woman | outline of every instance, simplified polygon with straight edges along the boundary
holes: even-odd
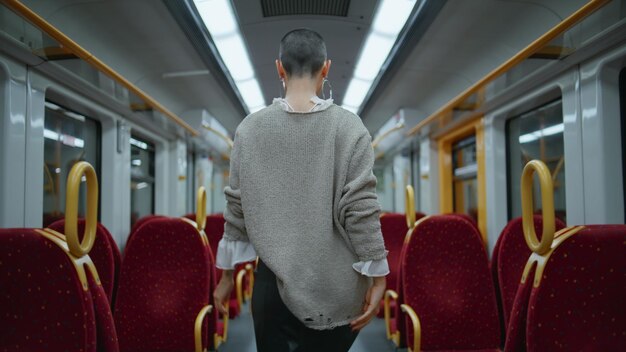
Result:
[[[374,160],[370,136],[359,117],[332,103],[332,99],[322,100],[317,96],[322,90],[332,62],[326,58],[326,47],[321,35],[309,29],[295,29],[282,38],[276,68],[285,89],[285,97],[274,100],[273,104],[245,118],[237,129],[231,157],[229,186],[224,189],[227,201],[224,236],[218,247],[217,264],[224,272],[214,294],[217,309],[225,313],[233,284],[233,267],[237,263],[260,258],[252,301],[257,351],[348,351],[358,333],[376,314],[385,289],[385,275],[389,272],[379,219],[380,209],[375,191],[376,183],[372,170]]]

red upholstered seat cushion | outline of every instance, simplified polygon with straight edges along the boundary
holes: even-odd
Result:
[[[500,334],[497,311],[495,293],[489,270],[486,252],[475,227],[465,220],[449,215],[431,216],[416,227],[406,248],[403,260],[402,277],[404,292],[404,302],[415,310],[420,320],[422,328],[422,349],[427,350],[463,350],[498,349]],[[413,342],[412,330],[407,330],[407,342]]]
[[[499,289],[499,296],[501,303],[505,327],[508,323],[509,317],[524,268],[531,252],[526,243],[524,238],[522,224],[522,217],[510,221],[502,231],[497,243],[498,253],[494,252],[494,256],[492,266],[495,266],[497,274],[497,282]],[[535,215],[534,218],[535,231],[540,239],[543,224],[541,215]],[[555,227],[556,231],[565,227],[565,224],[556,218]]]
[[[94,301],[89,291],[83,289],[73,264],[66,253],[55,244],[37,233],[32,229],[0,229],[0,283],[11,283],[0,285],[0,321],[2,322],[0,330],[0,351],[95,351],[98,344],[94,308]],[[115,332],[110,331],[112,349],[99,349],[99,351],[115,351]],[[105,313],[97,316],[105,316],[109,306],[96,303],[96,307],[103,309]],[[96,292],[96,300],[100,301],[104,292]],[[106,341],[101,341],[104,346]]]
[[[102,225],[98,223],[96,233],[96,239],[89,255],[95,265],[105,293],[108,300],[112,306],[114,294],[116,290],[121,262],[121,254],[116,244],[109,231]],[[65,220],[60,220],[48,227],[63,234],[64,230]],[[79,237],[82,241],[85,225],[85,219],[79,219],[78,224],[78,229]]]
[[[210,285],[211,277],[209,251],[202,241],[195,227],[179,218],[158,218],[147,222],[137,229],[132,240],[127,246],[121,272],[115,311],[115,317],[122,351],[194,351],[194,320],[202,307],[209,303],[211,289]],[[208,336],[203,336],[205,343]]]
[[[560,245],[550,257],[545,270],[539,287],[532,290],[530,298],[526,329],[527,329],[527,351],[626,351],[626,225],[594,225],[586,227]]]

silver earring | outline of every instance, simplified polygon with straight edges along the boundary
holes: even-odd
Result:
[[[325,77],[324,76],[321,92],[322,90],[322,95],[324,100],[326,100],[326,98],[324,88],[326,84],[329,86],[329,93],[330,99],[333,99],[333,94],[332,85],[331,85],[329,80]]]

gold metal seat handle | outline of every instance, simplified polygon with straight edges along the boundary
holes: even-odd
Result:
[[[407,185],[405,193],[405,203],[406,219],[408,228],[411,229],[415,226],[416,221],[416,217],[414,195],[414,189],[412,185]]]
[[[522,207],[523,227],[524,237],[529,248],[534,252],[540,255],[547,253],[550,249],[554,238],[555,228],[555,223],[554,200],[552,176],[547,166],[542,161],[536,160],[532,160],[526,164],[523,170],[521,180],[521,193]],[[536,172],[537,174],[540,186],[542,203],[542,219],[543,225],[541,242],[540,242],[535,231],[533,213],[534,215],[533,188],[533,177]]]
[[[197,192],[196,215],[196,219],[197,229],[201,232],[205,230],[206,224],[206,218],[207,214],[206,209],[206,200],[207,196],[205,186],[200,186]]]
[[[207,350],[203,348],[202,337],[202,328],[203,322],[207,314],[211,312],[213,308],[212,305],[206,305],[201,309],[196,318],[194,326],[195,352],[203,352]]]
[[[94,169],[88,162],[82,161],[75,164],[68,175],[66,197],[65,224],[64,230],[69,250],[72,255],[79,258],[89,253],[95,242],[98,210],[98,180]],[[80,187],[84,175],[86,179],[87,196],[85,232],[82,241],[79,241],[78,232],[78,208]]]

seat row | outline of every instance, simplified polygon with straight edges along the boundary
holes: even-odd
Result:
[[[213,306],[211,294],[219,276],[214,264],[213,240],[209,240],[203,228],[210,221],[211,235],[223,231],[223,217],[204,215],[205,191],[199,190],[197,219],[207,219],[197,223],[191,219],[154,216],[143,220],[133,228],[122,259],[119,249],[105,227],[97,223],[98,186],[95,173],[88,163],[80,162],[75,165],[68,176],[66,218],[56,222],[45,229],[0,229],[0,350],[5,351],[202,351],[216,348],[226,340],[229,315],[219,317]],[[252,279],[246,276],[245,270],[237,275],[240,288],[247,281],[249,287],[232,300],[230,314],[236,315],[244,298],[251,294]],[[78,220],[78,192],[83,174],[87,180],[87,217]]]
[[[384,301],[384,312],[387,337],[400,347],[408,347],[410,351],[546,351],[626,351],[626,225],[589,225],[568,227],[554,216],[550,175],[541,162],[533,161],[527,167],[522,178],[523,217],[512,220],[503,230],[495,246],[490,263],[475,222],[453,214],[417,217],[407,202],[407,215],[385,214],[381,217],[381,225],[389,253],[390,275]],[[532,177],[536,169],[542,185],[543,215],[532,215]],[[407,199],[414,199],[408,190]]]

